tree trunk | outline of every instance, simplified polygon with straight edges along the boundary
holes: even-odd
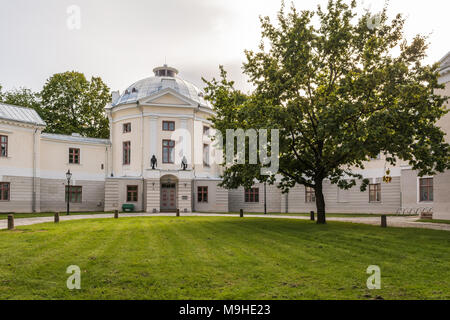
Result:
[[[315,195],[316,199],[317,215],[317,224],[326,224],[325,207],[325,202],[323,192],[323,180],[319,180],[321,181],[316,181]]]

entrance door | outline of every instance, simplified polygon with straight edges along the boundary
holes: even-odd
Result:
[[[174,183],[162,183],[161,186],[161,212],[176,211],[176,184]]]

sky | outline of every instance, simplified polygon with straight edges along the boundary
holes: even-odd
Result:
[[[259,16],[269,16],[274,19],[281,4],[280,0],[81,0],[0,0],[0,85],[7,90],[20,87],[26,87],[39,92],[46,81],[53,74],[73,70],[84,73],[87,77],[100,76],[111,89],[123,91],[134,82],[153,75],[152,69],[165,63],[178,69],[182,78],[203,88],[202,76],[208,79],[218,76],[218,65],[224,65],[238,88],[248,92],[251,88],[241,70],[242,64],[245,60],[244,49],[257,49],[260,39],[260,27]],[[405,33],[409,40],[417,33],[429,35],[430,47],[426,63],[438,62],[450,49],[450,20],[448,16],[450,0],[389,0],[389,11],[391,18],[397,13],[403,13],[407,18]],[[327,0],[292,0],[297,9],[315,9],[318,4],[326,5]],[[357,0],[362,7],[377,12],[383,7],[385,0]]]

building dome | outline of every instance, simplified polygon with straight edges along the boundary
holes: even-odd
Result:
[[[134,103],[141,99],[155,94],[168,88],[172,89],[183,96],[188,98],[203,107],[211,107],[209,103],[204,98],[204,93],[197,87],[193,84],[178,77],[178,70],[174,68],[164,65],[165,66],[155,68],[154,70],[155,76],[140,80],[128,87],[123,94],[113,99],[112,107],[123,104]]]

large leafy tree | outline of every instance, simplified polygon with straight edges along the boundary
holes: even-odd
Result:
[[[234,88],[233,82],[228,80],[222,67],[221,80],[206,81],[207,96],[214,103],[217,114],[213,119],[214,125],[225,136],[226,129],[269,128],[280,129],[280,163],[281,187],[285,193],[297,183],[315,189],[319,225],[325,223],[324,179],[345,190],[359,184],[363,192],[369,182],[356,172],[364,167],[365,162],[380,153],[385,153],[387,164],[395,166],[399,159],[407,161],[420,175],[433,174],[449,168],[449,145],[444,142],[444,132],[435,124],[446,112],[444,105],[446,98],[435,94],[435,90],[442,87],[438,82],[438,65],[429,66],[423,63],[427,47],[427,39],[419,35],[409,42],[404,39],[403,31],[404,19],[400,14],[389,20],[386,8],[374,19],[369,11],[358,16],[355,1],[330,0],[326,10],[306,11],[298,12],[293,6],[287,14],[283,6],[277,17],[278,24],[273,24],[268,17],[262,18],[262,40],[258,52],[247,51],[243,69],[255,89],[251,94],[245,95]],[[250,187],[254,180],[274,182],[274,175],[267,177],[260,175],[261,163],[255,165],[234,163],[225,165],[223,185],[229,188]]]
[[[42,115],[47,124],[46,131],[52,133],[66,134],[79,133],[84,136],[103,138],[109,137],[109,125],[107,117],[104,111],[105,106],[110,100],[110,91],[106,84],[98,77],[92,77],[89,82],[84,75],[84,74],[72,71],[53,75],[45,84],[41,93]]]

